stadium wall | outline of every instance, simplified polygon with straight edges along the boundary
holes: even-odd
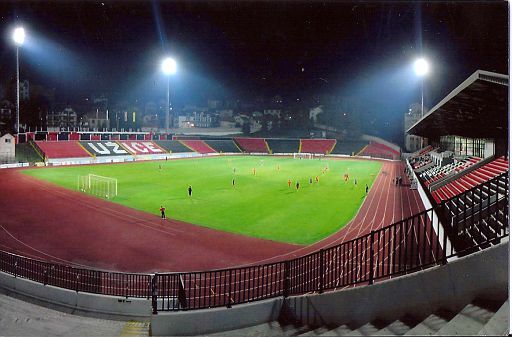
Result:
[[[229,308],[216,308],[204,310],[191,311],[169,312],[160,313],[151,317],[151,330],[153,336],[175,336],[200,335],[217,332],[233,330],[277,320],[284,302],[283,298],[275,298],[236,306]]]
[[[303,324],[338,325],[350,323],[363,324],[377,319],[384,320],[395,320],[406,315],[424,317],[441,308],[457,311],[478,297],[484,297],[490,300],[503,300],[507,298],[509,278],[508,267],[509,262],[508,238],[505,242],[480,252],[466,256],[450,263],[408,275],[381,282],[368,286],[363,286],[336,292],[300,296],[287,298],[284,304],[287,308],[286,312],[294,319],[300,320]]]
[[[14,276],[0,271],[0,287],[13,292],[19,294],[61,307],[70,308],[81,312],[92,313],[108,316],[129,317],[149,317],[151,314],[151,299],[129,298],[85,293],[43,284]]]
[[[480,252],[466,256],[450,263],[407,275],[380,282],[367,286],[360,286],[340,291],[273,299],[238,305],[228,308],[217,308],[205,310],[170,312],[163,312],[152,316],[151,324],[153,336],[182,335],[193,335],[234,330],[276,320],[280,317],[292,321],[299,321],[303,324],[318,325],[364,324],[375,319],[395,320],[407,314],[425,317],[440,308],[444,308],[457,311],[480,295],[490,300],[501,300],[507,297],[509,277],[508,272],[508,238],[505,242]]]

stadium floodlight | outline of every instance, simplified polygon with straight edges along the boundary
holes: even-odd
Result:
[[[171,108],[170,105],[170,75],[175,74],[177,70],[177,65],[176,61],[172,58],[171,57],[167,57],[162,61],[162,65],[161,67],[163,72],[167,77],[167,102],[166,115],[165,124],[166,132],[168,132],[169,126],[169,117]]]
[[[23,27],[19,27],[15,28],[12,36],[13,40],[17,46],[19,46],[23,45],[25,38],[25,32]]]
[[[162,63],[162,70],[165,75],[171,75],[177,72],[177,65],[175,60],[172,58],[168,57],[164,59]]]
[[[18,27],[14,29],[12,37],[14,42],[16,46],[16,80],[17,84],[16,91],[17,89],[16,96],[16,133],[19,134],[19,127],[20,101],[19,95],[20,91],[19,78],[19,48],[23,45],[25,38],[25,31],[23,27]]]
[[[425,76],[428,73],[429,69],[429,65],[427,61],[423,58],[418,58],[414,63],[414,69],[417,75],[421,77]]]

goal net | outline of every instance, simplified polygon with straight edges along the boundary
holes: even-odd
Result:
[[[294,159],[311,159],[313,158],[313,154],[311,153],[294,153],[293,156]]]
[[[117,179],[108,177],[101,176],[93,174],[88,174],[87,176],[78,176],[78,187],[79,191],[97,196],[102,198],[111,199],[117,196]]]

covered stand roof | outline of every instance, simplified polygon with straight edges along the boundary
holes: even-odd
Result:
[[[443,99],[422,118],[407,130],[407,133],[429,138],[447,135],[456,135],[471,138],[506,138],[508,133],[508,94],[509,76],[482,70],[478,70],[468,78]]]

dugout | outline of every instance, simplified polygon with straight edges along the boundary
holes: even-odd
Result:
[[[429,144],[439,148],[443,151],[451,151],[456,156],[476,156],[484,158],[493,155],[500,156],[504,155],[508,157],[508,96],[509,76],[482,70],[477,70],[444,98],[423,117],[408,129],[405,133],[427,138]]]

